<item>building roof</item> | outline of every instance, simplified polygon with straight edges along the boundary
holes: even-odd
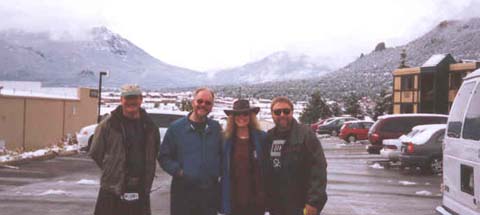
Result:
[[[432,55],[422,66],[423,67],[434,67],[436,66],[448,56],[450,54],[434,54],[436,55]]]

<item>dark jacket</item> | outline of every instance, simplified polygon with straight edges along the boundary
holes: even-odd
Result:
[[[266,161],[266,186],[267,196],[271,214],[278,215],[303,214],[302,211],[306,204],[316,207],[320,213],[327,200],[326,188],[327,180],[327,175],[326,171],[327,165],[322,147],[316,136],[309,127],[298,123],[294,120],[292,123],[292,127],[287,136],[284,146],[282,147],[280,156],[281,166],[278,171],[274,171],[274,162],[271,155],[271,149],[273,141],[276,135],[276,128],[269,130],[267,134]]]
[[[102,171],[101,182],[101,188],[119,196],[125,192],[126,162],[127,153],[126,148],[126,138],[125,129],[122,123],[122,107],[120,106],[110,113],[112,114],[101,122],[97,127],[94,134],[91,148],[89,154]],[[145,193],[149,194],[151,189],[155,173],[156,163],[155,163],[160,143],[160,136],[158,128],[145,111],[141,108],[141,121],[143,122],[145,135],[145,170],[144,183]]]
[[[234,139],[230,138],[225,141],[224,146],[223,154],[222,173],[221,185],[222,191],[222,198],[221,213],[225,214],[229,214],[232,212],[231,199],[231,180],[230,176],[231,172],[230,168],[231,166],[231,158],[232,152],[233,140]],[[258,130],[253,130],[253,128],[250,132],[250,137],[253,142],[255,146],[255,153],[258,157],[254,160],[258,162],[260,169],[260,174],[263,175],[264,173],[264,155],[263,150],[265,143],[265,139],[266,133],[262,131]]]
[[[220,176],[220,162],[221,158],[222,130],[220,124],[216,121],[211,119],[207,119],[205,129],[203,133],[197,132],[186,116],[172,123],[167,130],[160,148],[158,160],[162,168],[169,174],[173,176],[171,190],[171,214],[184,214],[188,203],[185,199],[196,198],[195,190],[202,189],[206,192],[208,191],[213,201],[219,201],[218,181]],[[178,178],[178,172],[183,169],[183,176]],[[215,210],[218,210],[219,203],[217,202]],[[197,200],[188,200],[192,202]]]

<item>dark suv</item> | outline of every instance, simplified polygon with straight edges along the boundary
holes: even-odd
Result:
[[[370,143],[367,147],[368,153],[373,154],[379,154],[381,149],[383,148],[383,143],[382,143],[384,139],[398,139],[401,135],[409,133],[413,127],[418,125],[433,124],[445,124],[448,118],[448,115],[436,114],[394,114],[392,115],[387,115],[379,117],[377,121],[370,129],[368,134],[368,138]]]

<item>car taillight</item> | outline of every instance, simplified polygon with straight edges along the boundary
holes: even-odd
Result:
[[[407,143],[407,153],[413,153],[414,151],[414,144],[412,143]]]
[[[375,143],[379,141],[379,135],[377,133],[373,133],[370,137],[370,141],[373,143]]]
[[[393,145],[385,145],[384,147],[388,149],[391,149],[396,150],[397,148],[397,146]]]

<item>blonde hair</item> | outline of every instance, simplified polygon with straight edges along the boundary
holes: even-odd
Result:
[[[235,118],[234,114],[230,114],[227,119],[227,123],[226,128],[224,132],[224,138],[227,139],[232,138],[236,131],[237,127],[235,122]],[[260,125],[254,112],[252,112],[250,114],[250,118],[249,123],[248,125],[249,129],[254,129],[261,130]]]

